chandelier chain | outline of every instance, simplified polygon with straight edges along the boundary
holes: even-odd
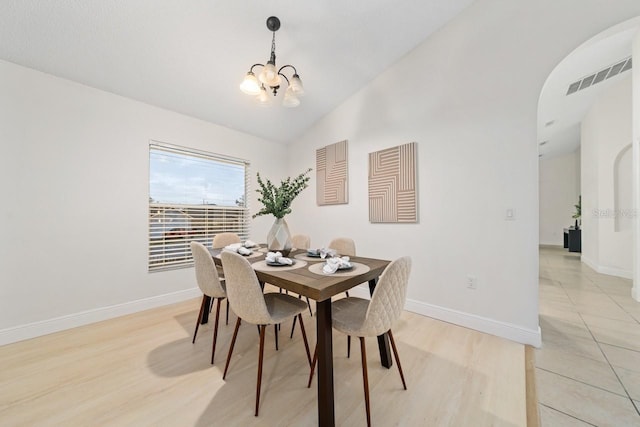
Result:
[[[275,31],[273,31],[272,38],[271,54],[271,58],[270,58],[274,63],[275,65],[275,47],[276,49],[275,40]]]

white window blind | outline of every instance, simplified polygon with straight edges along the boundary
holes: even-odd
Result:
[[[249,163],[246,161],[162,143],[152,142],[150,146],[149,205],[149,250],[148,265],[149,271],[155,271],[190,266],[193,262],[190,249],[190,241],[198,241],[210,248],[214,235],[223,232],[235,232],[243,241],[249,237],[249,210],[246,202],[249,189]]]

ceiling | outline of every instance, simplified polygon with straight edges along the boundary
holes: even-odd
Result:
[[[631,70],[623,71],[571,94],[567,95],[570,84],[598,73],[620,63],[631,56],[633,39],[640,27],[640,18],[635,18],[613,27],[595,36],[577,48],[558,64],[546,81],[539,100],[538,111],[538,133],[539,153],[543,159],[575,151],[580,146],[580,133],[581,121],[595,101],[610,87],[625,78],[630,78]]]
[[[30,0],[3,0],[0,4],[0,59],[28,67],[274,141],[287,143],[293,141],[317,121],[420,43],[472,2],[472,0],[296,0],[234,0],[192,0],[185,2],[170,0],[64,0],[52,1]],[[271,33],[266,27],[266,18],[272,15],[278,16],[283,24],[276,34],[277,65],[291,64],[296,67],[305,87],[306,94],[298,108],[288,109],[276,103],[269,107],[262,107],[237,87],[252,64],[269,60]]]

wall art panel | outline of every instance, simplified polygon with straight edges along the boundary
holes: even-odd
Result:
[[[375,152],[369,154],[369,220],[373,223],[418,223],[417,176],[417,143],[414,142]]]
[[[348,203],[348,144],[346,140],[316,150],[317,192],[317,204],[320,206],[327,205],[344,204]]]

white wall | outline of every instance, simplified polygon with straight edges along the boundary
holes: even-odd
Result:
[[[576,220],[572,218],[580,193],[580,148],[574,152],[553,157],[539,159],[539,243],[547,245],[563,245],[563,229],[573,225]]]
[[[0,160],[0,223],[2,238],[0,245],[0,344],[70,326],[198,295],[192,268],[151,274],[147,272],[148,188],[148,143],[152,139],[229,155],[251,160],[252,175],[258,170],[268,176],[280,178],[286,171],[286,159],[271,154],[282,149],[281,145],[111,94],[5,62],[0,62],[0,136],[3,145]],[[255,220],[251,236],[263,241],[270,225],[269,220]],[[250,203],[257,207],[256,193],[251,191]]]
[[[592,105],[582,122],[581,128],[582,166],[582,201],[583,205],[582,260],[598,272],[632,278],[633,268],[632,230],[625,226],[630,211],[631,193],[629,185],[632,181],[631,170],[627,161],[628,146],[632,143],[632,80],[630,74],[606,92]],[[616,201],[616,195],[622,199]]]
[[[524,342],[539,343],[538,310],[538,163],[536,134],[537,102],[545,79],[557,63],[582,42],[601,31],[640,12],[640,3],[631,0],[608,4],[604,9],[598,0],[576,2],[479,0],[314,126],[290,148],[290,174],[315,165],[315,149],[345,139],[349,140],[349,205],[316,207],[314,191],[303,192],[290,221],[294,230],[311,234],[313,245],[325,244],[332,236],[347,235],[357,240],[359,254],[388,258],[409,254],[414,261],[408,296],[408,309]],[[367,199],[367,153],[413,141],[418,141],[420,222],[412,225],[368,224]],[[478,289],[467,290],[467,273],[478,277]],[[516,221],[505,221],[506,209],[515,209]],[[580,6],[580,20],[575,19],[575,6]]]
[[[632,70],[632,106],[633,117],[632,122],[633,129],[632,156],[632,164],[633,184],[632,188],[633,202],[633,206],[636,213],[633,222],[633,283],[632,296],[635,300],[640,301],[640,215],[637,214],[640,212],[640,67],[634,67]],[[634,38],[632,52],[633,59],[637,64],[640,60],[640,31]]]

